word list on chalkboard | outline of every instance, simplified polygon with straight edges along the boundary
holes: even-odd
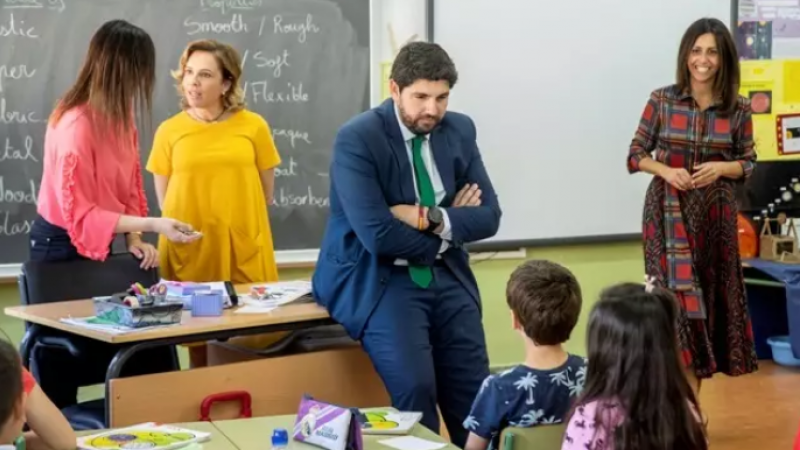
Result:
[[[170,71],[178,68],[180,55],[192,40],[211,38],[230,44],[240,52],[244,74],[241,83],[249,109],[263,116],[269,124],[283,163],[276,170],[275,203],[269,211],[276,250],[318,249],[328,214],[329,167],[333,140],[340,126],[353,116],[369,108],[369,43],[370,15],[369,0],[0,0],[0,195],[0,264],[21,263],[28,259],[28,234],[36,214],[36,204],[42,171],[43,147],[47,120],[59,98],[75,80],[92,35],[105,21],[122,18],[146,30],[153,37],[157,54],[157,78],[152,120],[139,120],[142,167],[146,165],[156,126],[179,111],[179,98]],[[151,174],[143,174],[151,215],[159,215]]]

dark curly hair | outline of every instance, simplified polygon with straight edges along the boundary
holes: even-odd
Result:
[[[458,75],[454,64],[445,50],[437,44],[426,42],[411,42],[401,48],[393,63],[390,77],[398,86],[400,91],[420,80],[437,81],[444,80],[448,82],[450,88],[454,87],[458,79]]]

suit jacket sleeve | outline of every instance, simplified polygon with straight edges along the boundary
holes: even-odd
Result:
[[[481,206],[475,207],[452,207],[447,209],[452,231],[452,241],[461,243],[481,240],[494,236],[498,231],[500,220],[502,214],[497,197],[481,157],[476,140],[476,132],[474,124],[470,119],[469,123],[470,129],[464,140],[469,161],[466,174],[466,183],[476,183],[481,191]],[[458,190],[464,186],[457,186]]]
[[[347,219],[361,243],[370,253],[380,256],[405,259],[415,264],[424,265],[432,265],[442,242],[441,238],[413,229],[393,216],[385,199],[379,181],[375,163],[363,139],[353,129],[344,129],[337,135],[334,145],[333,159],[331,170],[332,181]]]

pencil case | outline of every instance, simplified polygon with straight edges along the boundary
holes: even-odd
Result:
[[[302,398],[293,431],[294,440],[329,450],[363,450],[363,445],[361,429],[357,419],[358,411],[350,408],[341,407],[316,400],[307,395]]]

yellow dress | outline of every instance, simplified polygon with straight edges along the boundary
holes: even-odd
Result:
[[[278,277],[267,207],[260,176],[261,171],[271,169],[280,164],[280,157],[274,144],[269,126],[260,115],[241,109],[222,122],[204,123],[195,120],[185,112],[181,112],[162,123],[157,130],[146,169],[154,174],[168,177],[169,181],[161,214],[190,224],[204,235],[198,240],[188,244],[172,243],[162,236],[159,240],[160,269],[162,278],[170,280],[202,282],[215,281],[230,281],[234,284],[277,281]]]
[[[278,275],[266,201],[259,173],[277,166],[281,163],[268,123],[258,114],[242,109],[225,120],[215,123],[203,123],[195,120],[185,112],[179,113],[162,123],[157,130],[146,169],[153,174],[167,176],[169,180],[161,215],[191,224],[204,235],[198,240],[189,244],[173,243],[159,236],[160,273],[164,279],[195,282],[230,281],[236,284],[278,281]],[[231,343],[252,348],[263,348],[283,337],[287,333],[270,333],[233,339]],[[204,343],[186,344],[201,350]]]

